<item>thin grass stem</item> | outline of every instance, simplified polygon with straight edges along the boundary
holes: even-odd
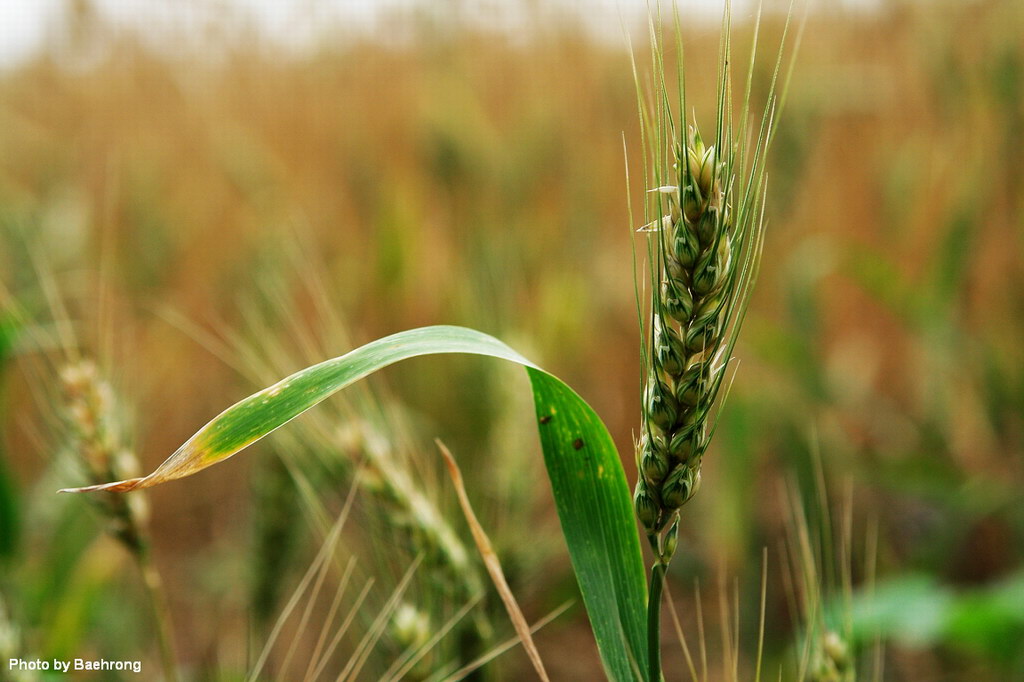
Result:
[[[157,641],[160,653],[161,664],[167,682],[176,682],[179,678],[177,668],[171,615],[169,605],[160,574],[152,560],[150,548],[143,543],[135,553],[135,557],[141,572],[148,599],[152,607],[157,634]]]
[[[666,581],[665,588],[667,602],[669,606],[669,610],[677,636],[680,642],[682,651],[691,677],[692,682],[697,682],[699,680],[691,653],[685,636],[683,632],[676,608],[672,598],[669,586]]]
[[[660,682],[662,678],[662,670],[660,640],[660,619],[662,595],[667,564],[659,560],[652,565],[648,609],[648,663],[649,679],[653,682]]]

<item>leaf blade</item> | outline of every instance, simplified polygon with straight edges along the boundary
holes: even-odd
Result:
[[[61,491],[66,492],[112,491],[120,493],[186,477],[231,457],[340,390],[384,367],[418,356],[456,353],[489,356],[520,364],[527,369],[533,390],[542,448],[566,542],[608,678],[618,681],[645,679],[639,661],[646,660],[645,620],[646,578],[629,489],[619,457],[607,428],[589,405],[568,386],[492,336],[464,327],[436,326],[406,331],[374,341],[346,354],[296,372],[277,383],[234,404],[200,429],[147,477]]]
[[[639,663],[646,660],[646,576],[629,487],[611,436],[598,416],[568,385],[540,369],[526,368],[533,388],[542,448],[561,524],[569,546],[570,555],[609,679],[646,679],[646,667]],[[618,668],[610,669],[609,660],[620,657],[604,647],[624,648],[626,655]],[[605,543],[623,548],[623,555],[616,556],[604,550]],[[584,583],[607,585],[600,590],[588,591],[581,588]],[[604,495],[604,490],[621,490],[622,494]],[[576,541],[569,542],[570,532]]]

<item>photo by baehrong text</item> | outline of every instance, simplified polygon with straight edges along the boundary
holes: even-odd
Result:
[[[31,671],[51,671],[59,673],[67,673],[73,671],[119,671],[141,673],[142,667],[141,661],[120,660],[116,661],[104,660],[91,660],[79,658],[69,659],[30,659],[10,658],[7,666],[8,670]]]

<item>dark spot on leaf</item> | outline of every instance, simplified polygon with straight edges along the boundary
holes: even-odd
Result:
[[[546,424],[550,422],[553,416],[549,415],[544,415],[539,418],[539,422],[542,424]]]
[[[584,442],[582,438],[577,438],[573,443],[573,445],[574,449],[579,450],[583,448],[584,444]]]

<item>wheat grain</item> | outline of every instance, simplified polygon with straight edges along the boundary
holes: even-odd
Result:
[[[664,217],[649,227],[656,232],[655,281],[650,332],[651,345],[644,389],[641,436],[636,452],[640,476],[634,497],[638,516],[649,533],[658,534],[671,524],[679,508],[695,495],[701,483],[701,461],[710,439],[708,420],[724,375],[727,351],[744,298],[743,261],[734,254],[749,249],[756,233],[737,230],[733,222],[736,179],[731,170],[731,157],[723,161],[714,145],[706,145],[696,129],[691,128],[686,140],[675,145],[676,185],[656,188],[668,210]],[[658,554],[671,556],[675,534],[672,530],[662,541]]]

